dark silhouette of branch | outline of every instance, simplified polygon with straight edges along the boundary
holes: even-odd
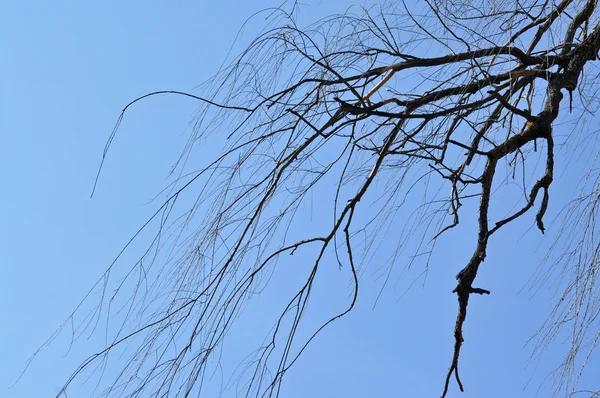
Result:
[[[565,94],[580,89],[587,65],[596,62],[600,48],[600,23],[596,1],[563,0],[559,3],[536,1],[473,3],[467,9],[462,2],[429,0],[419,17],[405,3],[390,2],[378,9],[359,8],[321,20],[311,26],[299,27],[292,13],[280,9],[270,10],[270,24],[229,67],[223,68],[202,88],[204,96],[175,91],[156,91],[137,98],[125,106],[106,145],[92,194],[97,186],[99,173],[124,115],[131,105],[151,96],[176,93],[202,102],[190,142],[182,157],[193,157],[193,142],[215,136],[224,141],[223,150],[197,170],[184,169],[168,188],[162,204],[134,238],[153,223],[158,223],[156,236],[127,274],[126,282],[141,274],[131,297],[118,281],[109,301],[123,296],[127,318],[104,348],[81,364],[62,388],[65,395],[72,381],[99,366],[115,348],[129,349],[129,364],[103,394],[107,396],[188,396],[200,388],[210,362],[246,304],[261,291],[284,254],[306,253],[306,273],[282,299],[286,307],[273,321],[275,326],[238,376],[240,396],[279,397],[284,376],[321,332],[356,307],[362,275],[357,271],[381,238],[397,237],[398,253],[410,239],[418,240],[418,255],[432,250],[437,239],[459,225],[466,202],[478,197],[475,247],[469,260],[456,276],[457,315],[454,327],[454,348],[441,397],[447,396],[453,376],[462,392],[459,364],[470,295],[490,295],[490,290],[474,286],[493,234],[536,208],[535,224],[543,234],[555,169],[555,129]],[[309,298],[328,256],[348,271],[351,292],[346,303],[333,316],[306,334],[298,332],[310,305]],[[529,182],[523,177],[523,198],[515,198],[508,216],[495,221],[490,214],[499,180],[514,178],[515,170],[539,161],[546,166],[542,176]],[[406,198],[413,189],[429,190],[424,178],[448,187],[449,195],[429,195],[414,211],[414,223],[393,222],[397,208],[408,205]],[[593,292],[598,250],[588,250],[583,257],[589,264],[565,293],[572,307],[557,305],[556,314],[580,308],[578,282]],[[311,236],[300,236],[303,206],[312,195],[331,217],[317,223]],[[94,313],[73,328],[74,341],[85,331],[94,330],[104,306],[103,298]],[[110,290],[112,264],[90,293],[99,291],[102,299]],[[595,192],[583,201],[594,219],[599,195]],[[153,271],[155,279],[142,295],[140,286]],[[369,194],[383,181],[385,188],[374,201]],[[574,339],[573,352],[577,354],[583,340]],[[577,327],[590,328],[594,320],[588,318]],[[370,222],[354,215],[368,211]],[[595,231],[588,221],[582,229]],[[358,234],[367,237],[358,245]],[[193,203],[183,210],[179,203]]]

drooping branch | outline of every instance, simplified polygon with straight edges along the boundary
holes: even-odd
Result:
[[[481,179],[482,191],[481,202],[479,210],[479,228],[477,245],[473,256],[467,265],[457,275],[458,285],[453,291],[458,295],[459,308],[455,328],[455,345],[453,358],[448,372],[442,397],[446,396],[451,375],[455,374],[457,382],[462,392],[463,388],[458,373],[458,361],[462,344],[464,340],[462,331],[467,311],[469,296],[474,293],[483,294],[490,294],[487,290],[472,287],[480,266],[486,256],[487,243],[490,236],[500,228],[524,214],[533,206],[538,193],[541,188],[545,191],[540,208],[536,216],[536,223],[543,234],[544,230],[543,217],[547,209],[549,198],[548,190],[553,179],[554,161],[554,147],[552,133],[552,124],[559,114],[560,104],[563,97],[561,89],[573,90],[586,62],[595,59],[600,49],[600,23],[590,35],[570,52],[562,73],[556,73],[550,78],[547,90],[547,99],[542,111],[535,117],[514,108],[496,94],[492,94],[499,99],[504,106],[528,120],[525,131],[512,137],[488,152],[488,159]],[[547,143],[546,171],[543,177],[534,184],[527,203],[522,209],[506,219],[497,222],[494,228],[490,230],[488,226],[488,213],[492,183],[498,161],[513,152],[521,148],[537,138],[544,138]],[[572,39],[572,32],[568,32],[566,37]],[[588,17],[591,11],[584,11]]]
[[[133,297],[130,308],[148,322],[130,331],[124,325],[106,348],[82,364],[73,377],[104,359],[109,351],[142,337],[142,344],[132,353],[130,365],[112,386],[123,395],[187,396],[203,382],[201,376],[246,303],[261,290],[261,278],[273,272],[278,261],[285,262],[284,253],[304,252],[307,272],[283,300],[284,308],[274,319],[275,327],[252,359],[244,386],[246,396],[270,396],[279,394],[283,377],[321,331],[354,308],[359,290],[358,258],[365,258],[374,241],[383,238],[372,225],[386,225],[398,207],[407,206],[406,196],[429,174],[450,185],[448,197],[436,196],[417,207],[445,216],[424,223],[422,245],[431,244],[459,224],[463,203],[479,197],[476,242],[472,257],[457,275],[458,312],[454,328],[454,351],[442,394],[446,396],[453,374],[462,390],[458,367],[470,294],[491,294],[488,290],[473,285],[487,255],[488,241],[496,231],[528,213],[543,192],[535,220],[542,233],[555,170],[553,126],[559,114],[564,89],[575,91],[585,64],[595,59],[600,47],[600,27],[592,17],[597,3],[591,0],[576,14],[573,1],[565,0],[554,6],[547,2],[519,2],[519,10],[495,3],[471,15],[457,13],[450,2],[429,1],[427,13],[417,18],[406,9],[372,16],[372,10],[332,17],[302,30],[290,14],[281,12],[278,25],[264,30],[242,55],[210,81],[207,96],[187,95],[203,103],[190,143],[216,136],[224,142],[224,150],[199,170],[188,170],[172,183],[170,194],[151,221],[160,219],[160,232],[129,274],[156,260],[147,253],[161,251],[167,239],[181,256],[178,261],[165,260],[165,267],[158,272],[153,294],[168,296],[157,317]],[[544,175],[534,183],[522,184],[529,194],[511,215],[495,222],[489,219],[495,181],[502,177],[501,161],[539,142],[546,144]],[[311,294],[329,255],[350,271],[352,290],[348,304],[300,338]],[[310,236],[301,236],[302,210],[308,200],[315,200],[327,217],[320,217]],[[432,57],[422,53],[422,43],[428,43],[448,55]],[[162,237],[169,221],[184,227],[168,239]],[[398,238],[398,252],[414,231],[393,231]],[[188,193],[192,206],[176,214],[174,207]],[[364,252],[354,245],[357,231],[365,232]],[[395,173],[383,193],[374,188],[391,173]],[[550,43],[563,26],[568,25],[559,43]],[[577,35],[587,25],[595,27],[578,42]],[[153,367],[144,366],[157,351],[161,353]],[[380,199],[365,204],[374,191]],[[446,214],[451,222],[443,227]]]

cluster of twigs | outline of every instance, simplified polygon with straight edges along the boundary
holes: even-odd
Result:
[[[283,376],[322,328],[351,311],[357,301],[359,281],[355,234],[365,227],[354,220],[363,200],[386,170],[395,173],[377,216],[384,217],[384,209],[406,194],[405,177],[411,173],[440,177],[449,184],[450,197],[441,204],[451,220],[431,234],[433,240],[458,225],[464,199],[478,197],[478,228],[473,256],[457,275],[458,313],[454,330],[454,352],[441,397],[446,396],[453,373],[461,390],[458,367],[469,297],[490,292],[474,285],[492,234],[536,207],[535,223],[542,233],[554,174],[554,123],[580,83],[585,66],[596,59],[600,45],[600,30],[596,1],[532,1],[456,2],[426,0],[426,9],[416,13],[406,3],[350,10],[305,28],[297,27],[293,14],[278,9],[268,12],[272,24],[231,65],[212,78],[207,89],[213,93],[211,97],[192,96],[205,103],[189,146],[212,133],[226,139],[227,149],[202,169],[178,180],[153,218],[160,219],[159,233],[151,246],[159,249],[169,221],[174,219],[174,260],[163,265],[153,288],[158,292],[172,292],[154,314],[129,331],[121,330],[110,345],[79,368],[73,378],[118,346],[141,337],[129,366],[106,393],[133,396],[186,396],[193,390],[246,300],[254,295],[263,275],[284,255],[303,249],[312,256],[309,275],[289,298],[269,340],[259,351],[243,389],[245,395],[278,396]],[[349,305],[295,346],[295,338],[319,269],[331,251],[340,264],[347,263],[355,286]],[[529,192],[512,214],[491,222],[489,210],[498,173],[511,171],[498,165],[505,161],[515,169],[532,158],[545,160],[545,173],[526,188]],[[324,184],[330,187],[333,218],[324,230],[291,239],[300,207],[311,193]],[[192,192],[195,198],[191,209],[174,218],[171,212],[182,195]],[[136,300],[137,290],[130,304],[130,313],[146,314],[145,300]],[[149,249],[133,269],[142,269],[152,254]],[[179,233],[188,226],[194,230],[185,240]],[[157,355],[156,363],[147,368],[150,355]],[[276,342],[283,337],[283,348],[276,352]]]

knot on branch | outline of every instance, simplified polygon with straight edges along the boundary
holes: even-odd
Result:
[[[560,80],[560,85],[564,88],[571,92],[577,89],[579,77],[579,71],[570,70],[563,73]]]
[[[457,286],[452,292],[453,293],[457,293],[460,297],[461,295],[480,294],[480,295],[487,294],[492,294],[489,290],[481,288],[476,288],[469,286],[464,286],[460,281]]]
[[[363,109],[362,107],[349,103],[337,97],[334,97],[334,100],[340,104],[340,110],[347,113],[351,114],[356,115],[364,114],[367,109]]]

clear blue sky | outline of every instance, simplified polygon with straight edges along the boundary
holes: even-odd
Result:
[[[1,89],[0,94],[0,166],[3,190],[0,200],[0,299],[4,323],[0,331],[0,398],[53,397],[78,363],[103,345],[99,336],[80,339],[69,352],[69,330],[40,354],[17,384],[11,387],[36,349],[57,329],[127,241],[157,206],[148,201],[166,185],[169,170],[185,144],[190,123],[198,106],[193,100],[171,96],[154,97],[134,106],[127,115],[106,162],[96,195],[89,197],[106,140],[122,107],[135,97],[156,90],[192,91],[220,67],[243,21],[253,13],[277,2],[149,1],[58,2],[6,0],[0,6]],[[382,283],[367,271],[362,281],[359,304],[353,313],[323,332],[288,375],[282,397],[439,397],[452,353],[456,298],[452,293],[455,275],[472,253],[473,238],[460,229],[442,238],[431,261],[428,277],[403,294],[407,286],[423,271],[416,266],[386,288],[376,307],[372,308]],[[545,318],[551,304],[552,291],[544,289],[534,296],[524,288],[539,264],[544,249],[533,252],[541,240],[538,231],[531,228],[533,215],[495,235],[476,285],[492,290],[491,296],[471,298],[460,367],[466,392],[462,395],[453,381],[449,397],[533,397],[545,376],[560,360],[566,345],[549,350],[528,388],[524,389],[534,369],[525,365],[531,350],[523,345]],[[328,283],[317,287],[313,303],[332,295],[336,285],[347,297],[347,275],[335,267],[325,272]],[[312,2],[302,10],[307,19],[344,11],[346,2]],[[244,342],[245,336],[258,333],[249,327],[234,332],[226,342],[234,350],[252,350]],[[570,186],[557,182],[551,210],[554,215],[569,196]],[[252,305],[242,320],[251,326],[261,315],[260,305]],[[267,311],[274,291],[258,301]],[[241,45],[253,38],[251,27],[240,39]],[[600,373],[597,361],[588,370],[588,375]],[[82,397],[76,384],[68,397]],[[197,156],[215,156],[208,143],[205,153]],[[546,396],[548,390],[542,387],[538,396]],[[136,258],[132,253],[123,262]]]

